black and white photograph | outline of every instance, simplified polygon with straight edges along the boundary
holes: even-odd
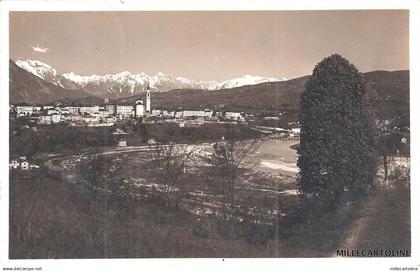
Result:
[[[2,141],[9,168],[2,176],[8,180],[7,202],[7,252],[3,270],[24,270],[21,264],[13,264],[13,260],[90,259],[181,259],[298,258],[347,259],[384,258],[413,259],[412,213],[411,144],[415,137],[410,133],[410,22],[411,10],[407,8],[378,9],[209,10],[8,10],[8,50],[1,78],[8,81],[8,116],[4,117],[8,143]],[[386,270],[418,270],[419,264],[408,264],[389,265]],[[32,270],[42,270],[42,264],[30,264]]]

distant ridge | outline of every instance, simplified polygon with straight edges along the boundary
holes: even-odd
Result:
[[[49,65],[40,61],[32,60],[17,60],[16,64],[27,71],[51,83],[64,88],[76,88],[83,89],[90,94],[106,98],[118,98],[131,96],[145,91],[147,85],[156,92],[173,90],[174,89],[192,89],[213,90],[224,89],[249,85],[253,85],[265,82],[273,82],[285,80],[284,78],[280,79],[250,75],[246,75],[219,83],[212,81],[197,81],[182,77],[173,77],[160,72],[153,76],[148,75],[144,73],[137,74],[133,74],[128,71],[124,71],[116,74],[82,76],[72,73],[62,74]]]

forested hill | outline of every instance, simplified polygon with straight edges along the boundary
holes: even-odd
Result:
[[[265,111],[294,111],[299,110],[300,96],[304,89],[308,76],[286,81],[266,83],[223,90],[208,91],[198,90],[175,90],[163,93],[152,93],[152,99],[153,107],[157,108],[176,109],[181,107],[187,109],[203,109],[208,108],[212,109],[216,106],[224,106],[225,110],[258,112]],[[378,71],[363,73],[372,96],[375,97],[374,110],[381,115],[394,115],[397,113],[409,113],[409,71]],[[119,100],[126,102],[133,102],[138,99],[143,99],[145,95],[137,95],[131,97]]]

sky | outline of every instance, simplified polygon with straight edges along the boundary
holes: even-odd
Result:
[[[32,59],[44,62],[52,66],[62,73],[73,72],[80,75],[96,75],[113,74],[124,71],[153,75],[160,72],[173,76],[181,76],[197,80],[210,80],[221,81],[248,74],[269,77],[290,79],[310,74],[317,63],[331,54],[338,53],[354,64],[363,72],[377,70],[396,70],[409,69],[408,43],[409,23],[409,12],[402,10],[366,10],[362,11],[207,11],[182,12],[176,11],[144,12],[10,12],[10,58],[14,60]]]

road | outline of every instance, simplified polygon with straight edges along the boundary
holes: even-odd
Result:
[[[76,184],[81,180],[77,170],[75,170],[78,163],[91,158],[96,155],[115,156],[123,154],[136,154],[142,159],[149,161],[150,157],[150,153],[154,146],[130,146],[128,147],[116,147],[96,148],[75,152],[66,152],[49,154],[44,161],[45,166],[54,171],[60,172],[63,178],[66,182]],[[208,214],[220,215],[219,209],[224,208],[225,204],[221,202],[217,195],[205,194],[210,192],[201,191],[196,189],[192,192],[189,192],[191,197],[182,201],[184,206],[189,211],[197,215],[210,215]],[[257,159],[259,164],[259,169],[264,167],[263,163],[269,158],[273,161],[277,157],[280,159],[276,163],[285,163],[285,161],[293,161],[293,154],[295,151],[288,148],[291,142],[282,141],[281,146],[276,148],[275,142],[270,140],[263,143],[254,155]],[[257,185],[244,182],[236,187],[236,189],[248,190],[259,193],[281,195],[281,194],[296,195],[295,189],[279,190],[278,188],[261,185]],[[153,183],[149,181],[132,178],[131,183],[142,191],[147,191],[151,194],[155,194],[165,189],[162,184]],[[256,208],[249,211],[264,220],[259,222],[267,223],[274,218],[273,214],[278,214],[279,210],[264,210]],[[194,146],[200,154],[207,154],[212,150],[212,146],[209,142]],[[275,152],[285,150],[285,156],[279,157]],[[147,195],[135,195],[136,197],[140,196],[147,197]],[[143,159],[142,157],[139,153],[144,154]]]

